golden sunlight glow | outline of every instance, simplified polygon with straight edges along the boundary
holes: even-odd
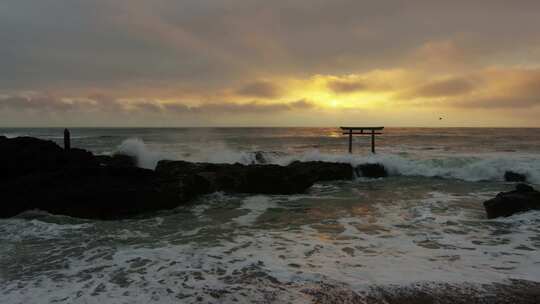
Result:
[[[295,100],[305,100],[313,103],[318,107],[322,109],[335,109],[360,108],[369,109],[385,107],[395,100],[395,93],[390,87],[385,85],[385,83],[395,83],[403,78],[403,71],[391,72],[384,72],[378,71],[369,77],[370,82],[365,85],[362,83],[367,82],[365,75],[349,75],[340,77],[331,75],[316,75],[307,79],[298,79],[278,80],[278,82],[284,84],[286,95],[279,101],[284,102]],[[351,84],[349,89],[343,92],[337,91],[330,86],[334,82],[344,82],[346,85]],[[354,87],[356,81],[359,87]]]

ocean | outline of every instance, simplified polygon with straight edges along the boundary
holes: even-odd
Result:
[[[509,170],[526,175],[530,183],[537,189],[540,183],[540,129],[508,128],[387,128],[376,139],[377,154],[370,154],[370,136],[355,136],[352,154],[347,153],[347,139],[338,128],[75,128],[71,130],[72,146],[87,149],[98,154],[124,153],[137,156],[141,167],[154,168],[159,159],[169,159],[221,163],[271,163],[284,165],[296,160],[306,161],[319,160],[352,163],[382,163],[391,175],[386,178],[316,183],[307,193],[295,195],[255,195],[216,193],[200,197],[191,204],[158,213],[149,218],[109,221],[85,220],[33,211],[8,219],[0,219],[0,303],[330,303],[371,297],[385,304],[381,291],[409,289],[433,292],[442,286],[478,291],[494,284],[510,284],[516,280],[540,282],[540,211],[534,211],[494,220],[487,220],[482,203],[499,192],[513,189],[514,183],[504,182],[504,173]],[[63,129],[0,129],[0,136],[30,136],[53,140],[62,145]]]

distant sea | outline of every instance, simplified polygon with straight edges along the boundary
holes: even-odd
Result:
[[[352,163],[382,163],[389,171],[391,177],[319,183],[302,195],[249,195],[216,193],[199,198],[193,204],[157,214],[154,218],[116,221],[92,221],[52,215],[37,211],[0,221],[0,303],[267,303],[310,302],[314,290],[346,290],[360,295],[376,287],[415,286],[428,289],[431,281],[482,289],[481,284],[506,283],[512,279],[540,281],[540,211],[530,212],[502,219],[487,220],[481,203],[500,192],[512,189],[514,185],[503,180],[505,171],[523,173],[536,188],[540,183],[540,129],[504,128],[387,128],[376,139],[377,154],[370,154],[370,136],[354,137],[353,154],[347,154],[347,138],[336,128],[73,128],[72,145],[100,154],[125,153],[137,156],[141,167],[154,168],[159,159],[169,159],[222,163],[271,163],[284,165],[296,160],[319,160]],[[62,145],[63,129],[0,129],[0,136],[32,136],[55,141]]]

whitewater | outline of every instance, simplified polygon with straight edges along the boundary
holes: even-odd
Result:
[[[540,282],[540,212],[535,211],[492,220],[487,220],[481,203],[500,192],[512,189],[514,184],[503,181],[506,170],[524,174],[535,188],[540,186],[540,129],[422,129],[402,128],[386,129],[377,144],[378,154],[369,154],[369,138],[355,138],[353,155],[346,153],[346,140],[336,128],[216,128],[152,129],[72,129],[73,145],[103,154],[121,153],[137,156],[139,166],[152,169],[161,158],[218,163],[268,163],[285,165],[296,160],[307,161],[320,160],[356,164],[381,163],[390,173],[389,178],[369,179],[358,176],[355,180],[317,183],[306,193],[298,195],[251,195],[216,193],[200,197],[191,204],[145,218],[116,221],[95,221],[52,215],[36,210],[0,222],[0,303],[303,303],[360,302],[372,295],[382,303],[388,300],[380,294],[405,288],[433,293],[449,288],[466,288],[471,292],[479,292],[494,284],[511,284],[515,281]],[[61,129],[0,129],[0,134],[10,137],[27,135],[61,142]],[[321,292],[330,297],[321,300]]]

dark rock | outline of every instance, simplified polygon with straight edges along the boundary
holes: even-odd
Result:
[[[301,172],[295,172],[288,167],[276,165],[254,165],[252,166],[244,166],[240,169],[244,172],[239,172],[240,179],[236,189],[232,190],[236,192],[251,193],[278,194],[289,194],[305,192],[313,183],[308,176]]]
[[[0,208],[0,217],[9,217],[30,209],[38,209],[54,213],[86,218],[111,219],[129,217],[146,212],[177,207],[184,199],[176,185],[159,176],[152,170],[123,166],[128,163],[125,157],[111,157],[109,165],[101,165],[101,161],[88,151],[75,148],[66,151],[53,142],[29,137],[8,138],[0,137],[0,190],[2,194],[2,204]]]
[[[9,139],[5,138],[0,138],[0,179],[4,180],[11,179],[41,170],[52,170],[61,167],[64,161],[63,156],[63,149],[51,141],[45,141],[29,137],[18,137]]]
[[[66,168],[95,167],[98,163],[90,152],[79,149],[72,149],[69,151],[65,151],[53,141],[42,140],[30,137],[20,137],[8,139],[9,138],[0,138],[0,180],[11,180],[15,178],[35,173],[58,170]]]
[[[277,151],[252,151],[254,152],[249,152],[249,155],[253,156],[254,159],[252,160],[251,164],[266,164],[270,163],[271,159],[276,158],[278,158],[286,155],[285,153]]]
[[[182,202],[178,187],[157,176],[154,171],[140,168],[92,167],[94,168],[70,168],[65,170],[44,172],[28,175],[1,187],[4,202],[9,202],[8,207],[0,209],[0,217],[6,217],[13,216],[25,210],[38,209],[54,214],[60,214],[83,218],[102,219],[117,219],[131,217],[153,211],[174,208]]]
[[[296,161],[287,166],[291,170],[297,174],[301,174],[305,176],[313,183],[322,181],[341,180],[349,180],[353,178],[353,169],[351,165],[347,163],[336,163],[330,162],[316,161],[304,162]]]
[[[220,191],[243,193],[288,194],[302,192],[313,184],[307,179],[302,180],[298,175],[291,176],[286,167],[275,165],[252,165],[230,164],[191,163],[180,161],[160,161],[156,167],[156,171],[159,175],[171,178],[176,178],[180,187],[186,192],[199,192],[199,194]]]
[[[136,167],[137,165],[137,159],[134,157],[129,155],[121,154],[113,154],[112,156],[106,155],[101,155],[95,156],[99,163],[103,166],[108,166],[120,168],[123,167]]]
[[[84,168],[95,167],[99,166],[99,162],[91,152],[81,149],[76,148],[72,148],[68,151],[63,151],[66,161],[61,168]]]
[[[0,217],[9,217],[30,209],[39,209],[55,214],[60,214],[84,218],[105,219],[115,219],[131,217],[157,210],[174,208],[199,195],[219,191],[244,193],[289,194],[305,192],[314,182],[341,179],[352,179],[354,169],[348,164],[317,162],[294,162],[287,166],[254,164],[253,165],[194,163],[180,161],[160,161],[155,171],[135,167],[135,160],[127,155],[95,156],[90,151],[74,148],[66,151],[53,142],[29,137],[12,138],[0,137],[0,189],[3,203],[0,208]]]
[[[385,177],[389,176],[384,166],[380,164],[376,163],[372,164],[364,164],[358,165],[355,169],[357,175],[360,176],[371,178],[378,178]]]
[[[159,175],[169,178],[176,178],[181,187],[185,188],[187,184],[193,184],[192,180],[195,176],[198,180],[196,188],[204,193],[219,191],[247,193],[282,194],[303,193],[315,182],[322,181],[352,178],[352,167],[348,164],[317,162],[294,162],[287,166],[271,165],[214,164],[204,163],[190,163],[182,161],[160,161],[155,169]]]
[[[516,185],[516,191],[521,192],[531,192],[536,190],[531,186],[526,184],[525,184],[521,183]]]
[[[256,163],[260,164],[264,164],[267,163],[267,162],[264,156],[264,153],[260,151],[256,151],[255,153],[254,151],[255,159]]]
[[[526,175],[518,173],[511,171],[506,171],[504,177],[505,181],[510,182],[526,182],[527,179]]]
[[[510,216],[516,213],[532,210],[540,210],[540,192],[525,184],[518,184],[515,190],[507,192],[501,192],[494,198],[484,202],[484,205],[488,218],[505,217]]]

